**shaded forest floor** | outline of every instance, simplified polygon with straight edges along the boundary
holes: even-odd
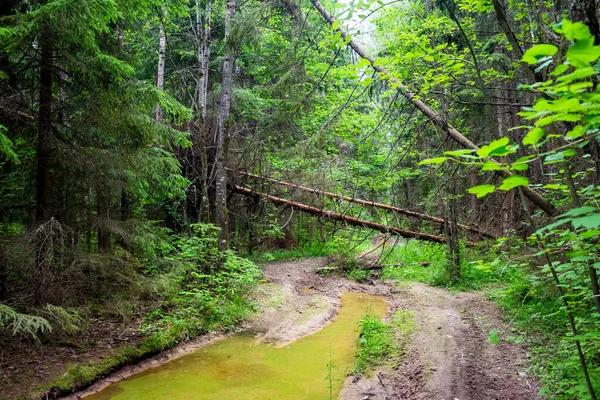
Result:
[[[19,398],[45,382],[49,382],[64,374],[72,365],[90,362],[98,362],[116,352],[119,348],[139,342],[143,337],[140,333],[140,321],[135,319],[127,323],[97,319],[90,321],[90,328],[74,337],[63,341],[46,343],[41,346],[14,344],[4,347],[0,351],[0,399],[7,399]]]
[[[535,399],[539,388],[536,380],[526,374],[525,348],[520,344],[503,341],[493,345],[490,340],[490,331],[508,332],[511,328],[503,323],[499,310],[479,293],[452,292],[418,283],[394,281],[359,283],[331,275],[316,275],[313,270],[328,263],[327,258],[310,258],[296,261],[269,263],[263,269],[268,282],[260,286],[256,296],[261,311],[240,328],[255,332],[257,339],[283,346],[299,338],[317,331],[335,318],[340,304],[340,296],[347,291],[356,291],[385,296],[390,303],[388,316],[399,310],[411,311],[415,317],[415,329],[405,340],[401,356],[384,362],[377,370],[362,377],[349,376],[339,398],[349,400],[390,399],[437,399],[442,400],[515,399]],[[130,343],[140,339],[135,324],[127,326],[98,321],[97,327],[86,336],[78,337],[75,346],[65,347],[66,343],[43,346],[38,350],[9,356],[5,354],[2,360],[3,397],[11,398],[30,389],[33,385],[64,373],[69,363],[100,359],[126,342]],[[113,374],[84,391],[70,397],[74,399],[99,390],[114,381],[122,379],[141,370],[155,366],[186,353],[217,339],[219,334],[196,340]]]

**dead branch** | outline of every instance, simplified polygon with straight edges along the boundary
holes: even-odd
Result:
[[[305,204],[299,203],[258,192],[254,190],[236,185],[232,188],[239,193],[248,196],[256,196],[265,198],[277,205],[282,205],[289,206],[300,211],[306,212],[330,220],[343,222],[349,225],[373,229],[383,233],[394,234],[406,238],[445,244],[445,237],[425,233],[406,230],[392,226],[388,226],[373,222],[321,209],[311,206]],[[474,246],[474,242],[465,243],[470,246]]]
[[[284,186],[305,191],[307,192],[325,196],[336,199],[351,202],[365,206],[383,209],[404,215],[430,221],[441,224],[444,224],[444,219],[390,205],[364,200],[329,192],[323,191],[278,180],[241,171],[227,170],[246,176],[263,180]],[[459,228],[493,239],[497,239],[498,236],[481,230],[475,227],[462,224],[457,224]]]

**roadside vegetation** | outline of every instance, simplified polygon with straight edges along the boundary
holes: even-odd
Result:
[[[368,309],[359,322],[358,331],[358,349],[353,373],[359,376],[373,372],[379,367],[389,365],[398,365],[402,359],[407,344],[409,343],[410,335],[415,330],[415,321],[413,311],[396,311],[385,321],[382,320],[383,317]]]
[[[88,292],[84,302],[65,308],[57,306],[40,311],[44,317],[15,314],[11,309],[5,310],[1,326],[24,340],[32,340],[38,343],[74,343],[78,346],[86,346],[86,343],[78,343],[77,334],[90,328],[87,322],[93,315],[94,320],[115,319],[138,326],[139,340],[116,349],[107,351],[102,361],[72,365],[62,377],[35,388],[31,393],[24,393],[24,397],[50,392],[54,395],[71,393],[124,366],[140,361],[204,333],[230,330],[254,311],[251,295],[255,287],[260,283],[262,275],[257,265],[230,252],[220,253],[217,247],[217,230],[213,225],[195,224],[190,227],[195,235],[162,235],[158,232],[150,232],[137,244],[137,259],[130,254],[117,259],[98,258],[96,266],[101,269],[119,268],[119,275],[109,281],[101,274],[78,284],[98,290]],[[19,267],[18,261],[14,261],[14,266]]]

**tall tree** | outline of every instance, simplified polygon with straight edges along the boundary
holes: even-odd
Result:
[[[218,224],[220,228],[219,235],[219,248],[222,252],[227,249],[229,245],[229,222],[227,206],[227,175],[226,166],[229,148],[231,120],[230,119],[231,97],[234,64],[236,47],[232,38],[232,28],[235,20],[236,6],[236,0],[228,0],[226,4],[225,19],[225,32],[224,39],[225,51],[222,69],[222,82],[220,104],[218,120],[217,146],[216,169],[215,173],[216,185],[216,213]]]

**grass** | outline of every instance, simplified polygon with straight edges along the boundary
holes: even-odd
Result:
[[[543,385],[540,394],[550,399],[574,399],[589,398],[573,341],[569,336],[568,322],[563,310],[563,305],[554,288],[540,281],[532,272],[528,272],[527,267],[521,266],[516,276],[501,289],[489,291],[487,296],[499,305],[513,328],[511,332],[498,332],[500,341],[522,340],[528,345],[529,361],[529,373],[539,378]],[[598,364],[598,338],[589,338],[582,341],[585,353],[589,363],[588,367],[592,380],[597,392],[600,384],[600,368]],[[585,325],[585,318],[576,315],[576,320],[580,329]]]
[[[297,260],[302,258],[313,257],[331,256],[341,258],[350,258],[361,252],[365,251],[371,247],[370,238],[364,238],[358,239],[351,235],[340,235],[330,239],[326,239],[322,241],[311,241],[300,246],[289,250],[281,249],[272,249],[258,252],[244,256],[255,263],[264,263],[268,262]]]
[[[454,280],[448,271],[448,261],[446,257],[446,249],[444,245],[413,240],[400,242],[396,245],[385,250],[381,257],[382,263],[389,265],[383,269],[383,279],[392,279],[402,281],[415,281],[424,283],[434,286],[443,287],[454,290],[479,290],[492,286],[506,278],[502,271],[496,268],[491,268],[487,265],[482,265],[483,261],[470,261],[476,251],[470,249],[462,249],[461,277]],[[424,266],[423,262],[430,263]]]
[[[387,323],[383,321],[374,313],[368,309],[359,322],[359,336],[357,356],[355,363],[354,373],[358,375],[362,375],[385,363],[397,364],[398,360],[403,354],[404,347],[407,342],[407,337],[415,330],[415,319],[412,311],[398,311],[393,314]]]

